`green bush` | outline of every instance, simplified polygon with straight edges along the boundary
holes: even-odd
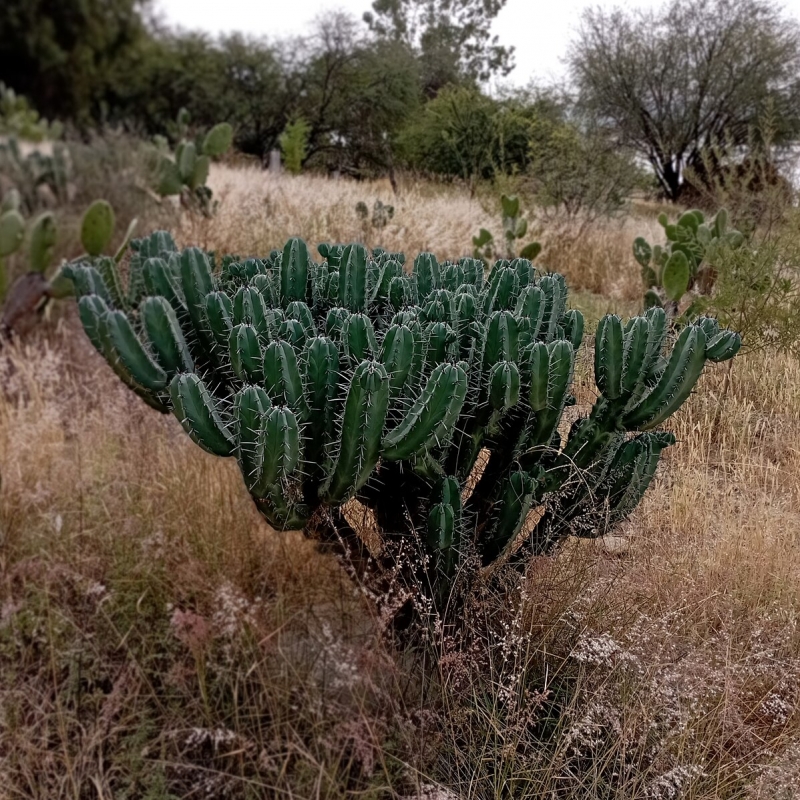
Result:
[[[698,312],[713,314],[725,325],[739,332],[748,351],[788,352],[800,357],[800,231],[796,219],[749,246],[737,248],[728,246],[721,249],[714,262],[716,277],[713,294],[698,299],[697,306]]]
[[[530,158],[527,174],[538,204],[545,215],[562,215],[571,218],[593,219],[600,216],[610,216],[624,209],[631,192],[642,184],[642,175],[631,159],[614,143],[596,132],[582,132],[575,126],[560,120],[538,118],[530,121],[529,134],[530,140],[529,151]]]
[[[342,514],[342,505],[354,498],[371,509],[386,540],[383,561],[397,553],[393,546],[419,546],[425,555],[407,568],[434,599],[444,602],[456,577],[502,559],[522,570],[532,555],[547,552],[568,534],[597,537],[631,512],[649,485],[663,449],[674,442],[673,435],[656,430],[688,397],[707,362],[732,358],[741,340],[704,317],[668,344],[667,318],[660,308],[626,323],[611,314],[601,319],[595,339],[595,379],[599,395],[589,416],[576,419],[563,442],[560,429],[565,407],[575,402],[571,392],[576,353],[583,337],[583,317],[567,307],[567,288],[561,275],[540,275],[528,260],[498,261],[485,281],[482,262],[469,258],[440,264],[429,252],[416,256],[411,273],[404,271],[404,256],[354,245],[320,245],[321,263],[313,260],[304,242],[295,238],[266,258],[220,260],[194,247],[179,252],[168,234],[161,232],[134,242],[127,283],[112,267],[110,277],[88,264],[73,267],[83,328],[120,378],[152,407],[175,414],[196,444],[216,455],[235,458],[258,509],[276,529],[303,528],[307,534],[341,548],[364,570],[371,569],[363,543]],[[531,509],[544,504],[545,512],[518,542]]]

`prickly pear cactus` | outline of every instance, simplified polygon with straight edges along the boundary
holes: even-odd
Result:
[[[519,198],[513,196],[501,195],[502,223],[505,244],[506,256],[511,259],[517,256],[517,242],[525,237],[528,229],[528,221],[521,216]],[[488,263],[492,261],[495,255],[496,247],[493,235],[487,229],[481,228],[478,235],[473,237],[474,257],[482,260]],[[522,258],[533,261],[541,251],[541,243],[534,241],[522,247],[518,254]]]
[[[21,212],[21,194],[15,190],[10,190],[3,198],[0,208],[0,306],[4,303],[8,294],[13,278],[18,278],[26,273],[37,273],[41,276],[50,267],[57,238],[57,228],[54,216],[49,212],[42,213],[32,222],[29,229],[26,221]],[[26,236],[28,241],[25,249]]]
[[[43,153],[38,150],[25,154],[14,135],[0,143],[0,171],[12,184],[20,197],[20,211],[26,214],[33,213],[44,205],[40,193],[44,190],[49,194],[52,201],[63,203],[67,201],[71,170],[69,151],[64,143],[54,143],[51,154]]]
[[[64,264],[56,270],[51,270],[58,233],[56,221],[52,213],[46,212],[38,216],[30,225],[26,236],[26,223],[19,211],[19,196],[11,191],[4,198],[0,208],[0,304],[5,303],[0,321],[0,327],[4,335],[25,329],[50,301],[65,298],[73,294],[73,268],[76,263],[93,266],[112,283],[116,272],[108,266],[119,262],[125,253],[136,225],[136,219],[131,222],[119,249],[113,258],[102,254],[114,236],[115,218],[112,207],[103,199],[92,203],[83,215],[81,225],[81,241],[86,252],[74,262]],[[27,249],[22,247],[27,237]],[[12,273],[15,281],[9,285]]]
[[[392,205],[385,204],[380,199],[376,200],[372,210],[371,221],[369,208],[365,202],[360,201],[356,204],[355,209],[356,213],[361,220],[366,232],[368,220],[373,228],[378,231],[382,231],[389,223],[393,219],[395,210]]]
[[[127,282],[112,265],[108,275],[89,264],[73,268],[81,320],[91,341],[123,381],[153,407],[174,414],[192,440],[209,453],[237,460],[244,481],[260,511],[276,529],[302,528],[317,537],[329,520],[341,520],[340,506],[354,498],[372,509],[388,540],[413,540],[426,549],[428,578],[440,600],[459,571],[502,559],[521,567],[532,553],[545,553],[566,535],[599,536],[632,511],[652,480],[662,450],[674,442],[673,435],[657,430],[688,398],[707,361],[724,361],[738,352],[740,339],[708,318],[689,325],[672,341],[664,311],[658,308],[625,322],[612,314],[601,319],[594,340],[594,372],[598,395],[589,415],[578,417],[566,432],[562,425],[564,409],[575,402],[571,393],[576,356],[584,334],[583,316],[570,308],[563,276],[539,273],[526,259],[498,261],[485,280],[483,262],[470,258],[441,263],[430,253],[419,254],[407,270],[402,256],[356,245],[320,245],[318,262],[300,238],[264,258],[216,260],[197,247],[178,251],[168,233],[134,241]]]
[[[706,294],[712,289],[715,275],[714,260],[722,247],[739,248],[744,244],[744,235],[737,230],[728,228],[728,212],[721,208],[713,219],[707,222],[703,213],[698,210],[685,211],[673,225],[665,213],[660,214],[658,220],[665,232],[666,244],[652,246],[642,237],[637,237],[633,244],[634,257],[640,265],[645,292],[645,308],[662,307],[674,316],[683,297],[692,290]]]
[[[157,151],[158,161],[156,191],[162,196],[179,195],[183,205],[192,210],[200,211],[204,216],[212,216],[217,206],[211,190],[206,184],[212,159],[221,157],[231,148],[233,140],[233,127],[227,123],[219,123],[213,127],[203,136],[194,141],[185,138],[188,127],[189,117],[185,108],[180,110],[175,127],[181,138],[172,157],[166,152]]]

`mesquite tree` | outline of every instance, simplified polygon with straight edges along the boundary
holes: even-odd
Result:
[[[408,270],[402,255],[351,245],[320,245],[321,263],[313,261],[304,242],[295,238],[266,258],[221,259],[194,247],[179,252],[168,234],[161,232],[134,243],[126,286],[112,261],[104,260],[102,273],[89,260],[71,267],[81,318],[89,338],[122,380],[151,406],[175,414],[191,438],[209,453],[237,459],[245,483],[260,511],[277,530],[302,528],[315,537],[346,544],[357,538],[339,509],[353,497],[371,509],[384,535],[414,541],[428,551],[422,567],[440,599],[464,563],[489,565],[501,559],[522,568],[531,554],[545,553],[565,535],[599,536],[636,506],[653,477],[662,450],[675,441],[671,434],[656,430],[688,397],[707,362],[729,359],[739,350],[740,338],[706,317],[685,327],[673,342],[662,308],[624,322],[613,314],[601,319],[595,338],[594,373],[599,394],[589,415],[577,418],[566,433],[561,425],[565,408],[575,402],[571,392],[576,354],[585,329],[581,313],[567,308],[567,289],[562,275],[540,273],[525,259],[498,261],[485,280],[483,262],[470,258],[440,264],[430,252],[418,255]]]

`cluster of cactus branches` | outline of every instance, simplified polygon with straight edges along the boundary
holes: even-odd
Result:
[[[634,509],[653,477],[662,450],[674,441],[671,434],[654,430],[685,402],[707,362],[729,359],[739,350],[740,338],[706,317],[684,328],[673,342],[663,309],[653,309],[626,322],[611,314],[600,321],[595,337],[594,370],[598,396],[590,413],[563,429],[564,409],[575,403],[571,392],[576,356],[585,329],[582,314],[568,308],[564,277],[539,273],[527,259],[499,260],[486,278],[482,261],[470,258],[440,264],[431,253],[419,254],[409,266],[402,255],[356,245],[320,245],[321,263],[314,260],[302,239],[292,239],[265,258],[221,259],[194,247],[179,251],[167,232],[133,242],[127,282],[112,268],[103,274],[91,264],[72,267],[81,319],[90,340],[124,382],[154,408],[174,413],[192,439],[207,452],[237,459],[244,480],[260,511],[276,529],[308,529],[353,498],[370,508],[386,536],[409,536],[427,548],[427,567],[439,592],[465,564],[524,563],[529,554],[546,552],[565,535],[598,536]]]

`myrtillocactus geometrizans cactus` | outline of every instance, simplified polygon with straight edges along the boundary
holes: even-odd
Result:
[[[313,260],[304,242],[295,238],[266,258],[216,260],[196,247],[178,252],[169,234],[161,232],[133,242],[127,286],[116,273],[103,275],[90,265],[72,267],[82,322],[89,337],[124,382],[152,406],[175,414],[193,440],[209,453],[237,459],[246,485],[262,513],[276,529],[312,528],[353,497],[371,509],[386,536],[413,535],[429,549],[429,566],[439,586],[447,584],[467,556],[486,565],[511,553],[518,564],[529,554],[545,552],[564,535],[596,536],[633,510],[651,481],[662,450],[674,441],[671,434],[652,430],[674,413],[690,394],[707,360],[724,361],[739,351],[740,339],[707,317],[685,327],[673,342],[661,308],[626,322],[611,314],[600,321],[595,338],[594,371],[599,395],[589,415],[575,420],[566,436],[560,427],[565,407],[575,402],[571,392],[576,353],[583,337],[583,315],[567,308],[567,289],[562,275],[538,273],[528,260],[498,261],[485,280],[482,262],[469,258],[440,264],[431,253],[420,254],[406,271],[403,256],[353,245],[320,245],[321,264]],[[517,541],[532,508],[544,509],[521,543]]]

